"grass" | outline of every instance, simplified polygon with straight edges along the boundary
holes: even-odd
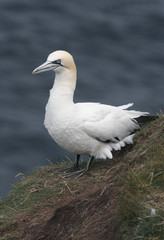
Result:
[[[119,232],[117,236],[118,239],[130,240],[134,239],[147,240],[164,240],[164,122],[162,116],[157,122],[156,131],[154,128],[154,124],[152,123],[146,128],[142,130],[140,134],[140,138],[147,135],[147,132],[151,130],[152,134],[142,143],[142,147],[138,148],[138,145],[137,147],[140,152],[140,156],[142,156],[142,164],[138,158],[138,161],[141,163],[137,164],[127,172],[125,181],[122,187],[120,196],[120,207],[118,211],[120,220],[119,225]],[[149,147],[147,150],[147,143]]]
[[[0,201],[0,233],[14,230],[16,226],[17,221],[25,214],[26,215],[34,214],[42,205],[46,206],[46,205],[50,206],[46,200],[59,196],[62,192],[65,186],[62,184],[57,182],[54,184],[52,172],[56,170],[59,167],[50,166],[52,167],[46,167],[39,169],[35,172],[27,175],[28,176],[22,176],[20,181],[16,184],[8,197]]]
[[[16,184],[8,197],[0,201],[0,239],[3,240],[11,239],[15,237],[20,237],[21,228],[24,227],[24,222],[32,221],[35,216],[43,213],[48,215],[48,210],[54,211],[54,206],[59,207],[63,200],[63,204],[72,199],[76,202],[76,197],[87,190],[92,192],[93,188],[97,188],[103,193],[107,188],[110,194],[110,186],[116,188],[116,180],[121,182],[117,186],[117,198],[112,201],[118,202],[116,211],[117,221],[117,226],[116,237],[112,240],[164,240],[164,230],[164,115],[161,115],[157,120],[148,124],[140,131],[136,135],[134,148],[128,148],[122,153],[115,154],[114,161],[99,162],[95,162],[90,175],[83,176],[82,179],[72,179],[64,180],[59,174],[52,174],[60,168],[67,167],[65,163],[55,166],[49,166],[41,168],[26,176],[21,176],[21,180]],[[89,198],[87,198],[88,206],[86,203],[86,209],[90,209],[91,204]],[[85,221],[85,225],[93,217],[88,215]],[[108,197],[102,201],[108,203]]]

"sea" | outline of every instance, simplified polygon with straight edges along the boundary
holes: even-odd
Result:
[[[20,176],[31,172],[44,165],[56,164],[69,158],[73,161],[74,156],[61,148],[52,140],[43,124],[44,120],[45,108],[54,79],[54,72],[48,72],[32,76],[33,69],[42,64],[50,53],[56,50],[66,50],[72,54],[76,63],[78,71],[78,78],[77,87],[74,98],[74,102],[99,102],[116,106],[134,102],[133,110],[147,111],[152,115],[164,110],[164,0],[82,0],[63,0],[59,1],[53,0],[30,0],[26,1],[18,0],[0,0],[0,195],[1,199],[7,196]]]

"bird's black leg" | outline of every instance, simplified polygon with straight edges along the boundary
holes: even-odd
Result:
[[[83,169],[75,172],[71,174],[69,174],[63,177],[66,177],[64,178],[71,177],[75,177],[76,178],[81,176],[88,171],[89,171],[89,169],[94,159],[94,158],[95,157],[91,156],[88,161],[87,164],[86,168]]]
[[[79,168],[80,155],[78,153],[76,156],[75,162],[72,167],[60,170],[61,173],[65,173],[77,171]]]

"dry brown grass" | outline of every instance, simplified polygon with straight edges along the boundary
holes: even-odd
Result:
[[[67,162],[61,166],[52,166],[44,167],[27,176],[23,176],[21,181],[16,185],[10,195],[5,199],[0,202],[0,240],[8,239],[33,240],[41,239],[70,240],[100,240],[110,240],[121,239],[126,240],[139,239],[146,240],[157,239],[162,240],[164,217],[164,196],[163,192],[164,182],[164,119],[162,115],[160,118],[149,124],[139,132],[137,134],[134,147],[125,149],[120,153],[116,153],[114,159],[106,162],[95,162],[90,172],[80,178],[74,179],[64,179],[61,174],[56,173],[52,175],[57,169],[69,164]],[[155,209],[155,216],[150,212]]]

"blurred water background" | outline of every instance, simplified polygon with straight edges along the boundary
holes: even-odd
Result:
[[[53,84],[54,74],[48,72],[35,76],[31,75],[32,70],[45,61],[49,53],[55,50],[67,50],[73,55],[78,68],[78,82],[75,97],[75,102],[90,101],[119,105],[134,102],[134,110],[149,111],[152,115],[164,108],[164,89],[164,0],[100,0],[82,0],[66,0],[58,1],[30,0],[26,1],[18,0],[0,0],[0,107],[1,111],[0,116],[0,197],[2,198],[7,195],[16,180],[15,176],[19,173],[27,173],[32,171],[37,167],[61,161],[65,155],[74,158],[71,154],[63,150],[54,143],[43,126],[45,106],[48,99],[49,91]]]

